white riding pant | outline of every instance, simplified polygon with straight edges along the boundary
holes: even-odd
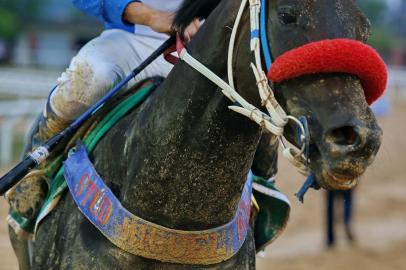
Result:
[[[49,101],[51,108],[57,116],[65,120],[72,120],[76,118],[80,115],[107,93],[114,85],[123,79],[136,67],[163,43],[164,39],[136,35],[119,29],[110,29],[105,31],[99,36],[87,43],[72,60],[68,69],[60,75],[57,81],[57,86],[50,96]],[[129,88],[138,82],[152,76],[159,76],[166,77],[173,66],[165,61],[162,55],[127,84],[126,88]]]

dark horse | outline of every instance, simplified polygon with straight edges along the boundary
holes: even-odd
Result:
[[[184,63],[178,63],[162,85],[137,109],[125,117],[102,139],[92,157],[96,168],[126,208],[139,217],[166,227],[183,230],[203,230],[226,224],[233,218],[247,174],[252,165],[258,145],[269,146],[269,135],[262,134],[260,127],[228,109],[230,103],[212,83]],[[277,99],[288,113],[297,116],[305,115],[309,122],[312,149],[310,166],[325,188],[349,188],[348,181],[356,181],[372,161],[379,148],[382,133],[365,99],[363,88],[358,78],[348,74],[321,74],[300,77],[274,86]],[[178,265],[151,260],[126,253],[109,242],[77,209],[70,195],[66,193],[55,210],[47,218],[40,227],[31,249],[32,269],[255,269],[255,248],[252,233],[249,232],[244,244],[236,255],[223,263],[205,266]],[[268,0],[268,31],[274,59],[286,51],[310,42],[324,39],[347,38],[366,41],[369,34],[369,22],[352,0]],[[188,47],[189,52],[221,77],[226,77],[226,57],[229,37],[240,2],[235,0],[211,1],[196,0],[185,2],[186,7],[177,19],[182,26],[193,17],[205,15],[194,11],[208,4],[218,4]],[[249,24],[249,13],[245,11],[236,43],[234,70],[236,86],[240,94],[257,107],[261,106],[254,78],[249,66],[253,58],[249,48],[250,35]],[[258,162],[254,164],[254,173],[267,177],[270,171],[264,160],[270,160],[267,147],[258,149]],[[17,253],[22,268],[27,268],[27,252],[18,249]],[[291,142],[295,142],[295,131],[289,125],[284,134]],[[14,245],[21,248],[25,243],[12,236]]]

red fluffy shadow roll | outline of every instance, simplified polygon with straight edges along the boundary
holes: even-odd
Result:
[[[387,69],[383,60],[373,48],[359,41],[348,39],[334,39],[310,43],[287,52],[276,59],[269,70],[268,77],[271,81],[277,83],[305,75],[321,73],[349,73],[357,76],[361,81],[368,104],[372,104],[375,101],[384,93],[387,82]]]

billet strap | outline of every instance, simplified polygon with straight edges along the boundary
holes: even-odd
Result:
[[[212,229],[200,231],[186,231],[167,228],[135,216],[122,206],[120,202],[102,180],[89,159],[85,147],[79,142],[75,151],[71,152],[65,164],[65,177],[71,194],[78,208],[86,217],[108,240],[121,249],[135,255],[164,262],[183,264],[206,265],[223,262],[236,254],[244,243],[249,226],[250,210],[250,203],[252,188],[252,174],[250,173],[243,190],[241,199],[234,219],[225,225]]]

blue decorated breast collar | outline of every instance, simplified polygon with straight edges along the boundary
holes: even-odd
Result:
[[[89,159],[85,147],[79,142],[75,150],[71,152],[68,158],[64,163],[65,169],[64,174],[71,194],[79,209],[94,226],[115,245],[125,251],[135,255],[164,262],[184,264],[196,264],[205,265],[219,263],[232,257],[238,252],[245,240],[249,226],[252,185],[252,174],[250,173],[243,190],[241,199],[235,216],[231,222],[216,228],[200,231],[187,231],[170,229],[153,223],[136,216],[126,210],[100,177]]]

